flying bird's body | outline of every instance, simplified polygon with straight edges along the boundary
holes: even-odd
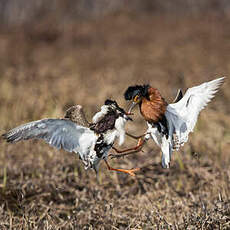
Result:
[[[123,109],[119,107],[115,101],[106,100],[105,105],[101,106],[101,111],[95,114],[93,118],[93,124],[88,124],[82,111],[82,107],[78,105],[79,106],[72,107],[68,110],[64,119],[44,119],[28,123],[15,128],[4,134],[3,137],[9,142],[19,142],[17,141],[37,138],[42,139],[52,146],[58,149],[63,149],[69,152],[75,152],[79,155],[86,169],[93,168],[97,172],[99,163],[102,159],[106,160],[109,151],[118,137],[120,145],[124,142],[125,134],[125,123],[132,118],[128,117]],[[106,161],[107,166],[111,170],[126,172],[132,175],[134,170],[112,169]]]
[[[168,104],[165,101],[161,96],[158,90],[153,88],[148,85],[138,86],[132,86],[127,89],[125,93],[125,99],[134,101],[129,111],[130,112],[135,105],[139,103],[140,111],[147,123],[148,127],[144,140],[153,139],[162,150],[162,166],[165,168],[169,168],[172,152],[172,151],[177,150],[187,142],[188,140],[189,133],[193,131],[200,112],[214,96],[224,81],[224,78],[221,78],[208,82],[202,84],[188,89],[183,97],[180,94],[180,98],[176,100],[176,103]]]

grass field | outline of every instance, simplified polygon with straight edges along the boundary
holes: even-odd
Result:
[[[1,134],[17,125],[34,120],[49,117],[62,117],[68,107],[75,104],[82,104],[89,120],[107,98],[113,98],[126,109],[127,105],[123,98],[123,92],[129,85],[147,83],[159,89],[168,102],[172,101],[178,88],[187,88],[225,75],[227,80],[214,99],[201,114],[194,133],[190,135],[189,142],[178,152],[174,152],[170,170],[161,169],[161,157],[160,150],[153,141],[149,141],[143,152],[121,159],[109,160],[112,166],[125,168],[142,167],[135,178],[121,173],[109,172],[102,161],[98,184],[93,170],[85,171],[75,154],[57,150],[40,141],[35,140],[10,145],[1,140],[0,149],[0,229],[230,229],[230,223],[230,102],[229,78],[230,72],[230,38],[229,18],[213,15],[207,15],[197,18],[174,18],[159,16],[137,16],[131,15],[115,15],[92,21],[75,23],[61,29],[42,24],[30,31],[17,29],[13,31],[0,30],[0,128]],[[137,109],[133,122],[126,125],[129,132],[137,135],[145,132],[146,126]],[[124,147],[132,146],[136,143],[127,136]]]

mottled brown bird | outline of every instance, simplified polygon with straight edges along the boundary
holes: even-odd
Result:
[[[101,110],[94,115],[92,119],[93,123],[88,122],[82,109],[82,106],[78,105],[72,107],[67,110],[64,119],[55,119],[51,118],[34,121],[17,127],[3,134],[3,138],[8,142],[13,143],[23,140],[34,139],[42,139],[52,146],[58,149],[63,149],[69,152],[74,152],[79,155],[86,169],[93,168],[97,173],[99,164],[102,159],[104,160],[109,170],[117,171],[127,173],[134,176],[135,172],[139,170],[139,168],[133,169],[115,169],[110,166],[107,161],[108,153],[117,139],[119,140],[119,144],[123,144],[125,137],[125,125],[127,121],[132,120],[124,110],[114,101],[108,99],[101,107]]]

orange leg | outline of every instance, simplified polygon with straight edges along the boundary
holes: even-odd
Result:
[[[130,170],[122,169],[116,169],[111,167],[105,159],[104,160],[107,166],[108,170],[116,171],[121,172],[127,173],[132,176],[135,176],[135,172],[140,170],[140,168],[128,169]]]
[[[134,152],[132,151],[136,152],[141,150],[142,149],[138,149],[144,144],[144,140],[141,138],[143,137],[147,134],[145,133],[139,136],[135,136],[126,132],[126,135],[133,138],[134,139],[138,139],[138,141],[137,146],[133,147],[134,148],[130,148],[123,150],[118,150],[117,148],[113,147],[112,148],[118,153],[122,153],[131,151]]]
[[[110,154],[108,155],[112,158],[110,159],[117,158],[118,158],[126,156],[137,152],[142,151],[142,148],[145,142],[145,140],[141,139],[139,139],[137,146],[133,148],[128,149],[121,151],[117,150],[114,146],[113,148],[116,152],[121,153],[123,154]],[[125,153],[122,152],[127,152]]]
[[[132,151],[137,152],[135,151],[140,151],[143,146],[143,144],[146,142],[141,138],[139,138],[137,145],[135,147],[126,149],[124,150],[119,150],[114,147],[111,147],[118,153],[122,153]],[[126,155],[125,153],[124,155]]]

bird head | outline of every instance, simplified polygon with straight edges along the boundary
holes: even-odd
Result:
[[[113,111],[117,113],[119,117],[122,117],[127,120],[131,120],[132,122],[132,120],[133,119],[128,116],[132,114],[128,113],[122,108],[116,103],[118,102],[108,99],[107,99],[104,104],[108,109],[109,111]]]
[[[132,103],[128,111],[128,113],[131,113],[131,110],[138,104],[140,104],[143,98],[143,97],[148,98],[148,91],[149,85],[137,85],[135,86],[131,86],[126,90],[124,94],[125,100],[131,100],[132,102]]]

